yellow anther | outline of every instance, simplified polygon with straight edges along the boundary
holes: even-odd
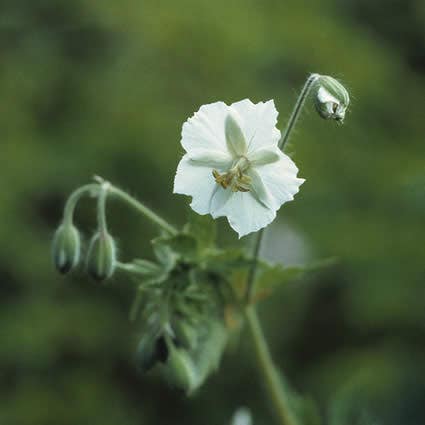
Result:
[[[218,184],[226,190],[229,186],[233,192],[247,192],[250,190],[250,186],[252,179],[247,175],[243,173],[249,168],[249,164],[245,158],[241,158],[227,173],[221,174],[216,170],[212,170],[212,174],[217,184]]]

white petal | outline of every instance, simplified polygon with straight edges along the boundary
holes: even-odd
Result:
[[[298,192],[301,185],[305,180],[297,177],[298,169],[292,160],[286,155],[280,151],[279,152],[280,160],[274,163],[256,167],[255,169],[261,177],[262,181],[270,194],[272,201],[272,208],[278,210],[285,202],[293,200],[295,194]]]
[[[266,207],[255,199],[250,192],[237,192],[232,194],[219,212],[219,216],[227,216],[230,225],[239,235],[241,237],[253,232],[257,231],[271,223],[276,216],[276,211]]]
[[[211,214],[214,219],[225,215],[226,213],[224,208],[230,198],[234,193],[229,189],[225,189],[218,185],[217,184],[217,189],[213,195],[210,206],[210,210]]]
[[[241,119],[235,111],[230,111],[226,118],[225,123],[225,134],[227,146],[229,151],[234,157],[241,156],[245,155],[247,151],[247,146],[244,135],[240,127],[240,123]]]
[[[183,124],[181,144],[187,152],[193,149],[215,149],[223,152],[227,152],[224,124],[230,108],[223,102],[218,102],[201,106],[197,112]]]
[[[240,101],[232,104],[231,107],[236,110],[241,118],[240,125],[245,136],[248,146],[248,154],[260,148],[268,146],[277,146],[280,136],[280,132],[276,127],[278,112],[275,107],[273,99],[264,103],[260,102],[256,104],[247,99]]]
[[[197,149],[195,150],[190,150],[187,154],[194,164],[195,165],[200,165],[209,167],[212,169],[218,169],[219,171],[223,170],[227,170],[231,167],[233,160],[229,153],[221,151],[208,149]]]
[[[281,150],[277,147],[267,147],[265,148],[261,148],[252,152],[249,156],[249,160],[251,164],[255,167],[255,166],[264,165],[276,162],[280,159],[279,151]]]
[[[274,203],[258,172],[253,169],[248,170],[248,174],[251,178],[251,192],[254,197],[258,202],[262,203],[265,207],[273,209]]]
[[[319,101],[319,102],[324,103],[328,103],[328,102],[337,104],[338,105],[341,103],[323,87],[320,87],[317,93],[317,97]]]
[[[179,163],[174,182],[174,193],[182,194],[192,196],[192,201],[191,206],[194,211],[202,215],[210,213],[210,208],[211,200],[218,185],[216,183],[212,175],[212,170],[208,167],[197,165],[186,154]]]

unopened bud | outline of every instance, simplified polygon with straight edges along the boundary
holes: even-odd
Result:
[[[343,121],[350,101],[348,92],[343,85],[333,78],[329,76],[320,76],[315,89],[314,98],[316,109],[321,117],[325,119],[333,119],[339,122]]]
[[[87,256],[87,271],[95,280],[101,281],[110,278],[114,272],[116,267],[116,249],[114,240],[107,232],[101,231],[94,235],[90,243]]]
[[[60,273],[67,273],[71,270],[78,264],[80,257],[80,236],[78,231],[72,223],[62,223],[56,231],[52,243],[52,254],[54,265]]]
[[[197,386],[197,373],[193,362],[189,355],[185,350],[176,348],[171,348],[165,368],[165,376],[170,385],[174,386],[183,390],[189,395]]]

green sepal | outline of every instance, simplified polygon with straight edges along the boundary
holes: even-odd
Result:
[[[102,281],[111,277],[115,270],[117,262],[116,257],[116,250],[115,243],[111,235],[105,232],[98,232],[92,237],[87,254],[87,270],[90,276],[92,276],[95,280]]]
[[[79,232],[75,226],[71,223],[62,223],[55,233],[52,244],[52,254],[54,265],[59,272],[65,274],[75,268],[79,261],[80,257],[80,245],[81,245]]]

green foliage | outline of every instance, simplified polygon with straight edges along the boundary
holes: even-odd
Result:
[[[228,279],[223,273],[224,268],[219,266],[218,251],[215,247],[215,223],[203,217],[192,216],[182,232],[175,235],[155,238],[152,243],[158,263],[138,259],[121,267],[140,276],[138,292],[131,314],[133,321],[137,316],[139,310],[143,327],[137,353],[137,360],[140,370],[147,371],[157,364],[167,381],[172,385],[183,390],[189,395],[197,390],[217,367],[227,342],[229,331],[226,327],[224,312],[226,305],[234,301]],[[223,261],[226,257],[225,252],[220,252]],[[212,255],[214,261],[209,260]]]
[[[199,332],[198,339],[195,344],[191,343],[192,347],[190,349],[170,347],[169,357],[162,368],[162,373],[171,385],[184,390],[187,395],[191,395],[195,391],[202,385],[207,377],[218,368],[221,356],[228,338],[228,331],[226,330],[222,321],[213,319],[203,325],[202,332]]]
[[[202,216],[190,210],[189,215],[189,220],[188,224],[184,227],[184,233],[193,236],[196,240],[198,248],[201,252],[212,248],[215,246],[216,238],[217,234],[216,223],[210,215],[206,215]]]
[[[326,268],[330,267],[336,263],[336,259],[324,259],[326,260],[316,261],[310,264],[294,266],[284,266],[279,264],[275,265],[264,262],[260,264],[261,271],[256,284],[259,291],[272,291],[280,287],[283,287],[291,282],[298,281],[310,273],[326,269]]]

